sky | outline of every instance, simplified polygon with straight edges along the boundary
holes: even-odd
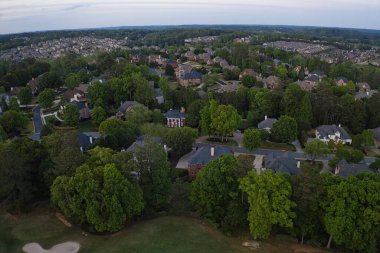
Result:
[[[43,0],[0,0],[0,34],[50,30],[124,26],[163,25],[206,24],[250,24],[315,26],[361,28],[380,29],[380,0]]]

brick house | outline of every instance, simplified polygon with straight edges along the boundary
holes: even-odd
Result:
[[[167,127],[171,128],[184,127],[185,125],[186,115],[183,111],[177,110],[170,110],[163,115],[166,117],[167,123]]]

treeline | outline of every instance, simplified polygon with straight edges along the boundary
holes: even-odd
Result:
[[[214,222],[225,232],[233,233],[248,226],[253,239],[268,239],[272,233],[286,233],[296,236],[302,244],[307,242],[319,245],[333,246],[350,251],[374,253],[378,250],[380,235],[380,197],[378,193],[380,189],[380,175],[373,173],[365,173],[350,177],[346,179],[334,176],[329,173],[321,174],[319,170],[311,168],[303,168],[298,176],[291,176],[284,174],[276,174],[269,170],[259,174],[254,170],[247,170],[246,164],[249,164],[249,158],[242,156],[236,158],[231,155],[227,155],[212,161],[198,173],[197,177],[193,183],[190,198],[197,211],[204,217]]]

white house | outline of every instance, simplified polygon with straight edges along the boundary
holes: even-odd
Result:
[[[340,125],[339,126],[333,125],[322,125],[316,128],[316,138],[326,143],[327,145],[330,141],[330,140],[334,141],[334,143],[342,142],[344,144],[352,144],[352,139],[345,129]]]

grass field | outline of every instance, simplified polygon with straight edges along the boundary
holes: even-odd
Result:
[[[80,229],[76,227],[70,228],[65,227],[52,213],[44,212],[39,212],[39,214],[33,214],[18,216],[13,216],[2,212],[0,219],[0,253],[12,253],[21,252],[22,245],[32,242],[36,242],[45,248],[49,248],[56,244],[68,241],[75,241],[81,244],[81,248],[79,253],[122,253],[126,252],[131,253],[151,253],[162,252],[169,253],[173,252],[180,253],[200,252],[217,253],[225,253],[234,252],[238,253],[253,252],[240,244],[249,239],[248,235],[237,237],[227,237],[207,223],[196,218],[179,216],[169,216],[143,221],[130,225],[125,229],[115,234],[102,236],[90,235],[85,236]],[[268,242],[262,243],[262,247],[254,252],[261,253],[294,253],[292,252],[323,253],[327,251],[306,247],[302,247],[292,240],[287,239],[277,240],[273,239]]]

